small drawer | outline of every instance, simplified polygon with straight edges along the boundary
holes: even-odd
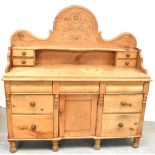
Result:
[[[52,82],[11,82],[11,93],[52,93]]]
[[[141,112],[142,108],[142,103],[143,95],[141,94],[136,94],[134,95],[105,95],[104,98],[104,113],[113,113],[118,112],[119,114],[119,112],[123,113],[136,112]]]
[[[138,130],[140,119],[140,114],[103,114],[102,117],[102,129],[101,136],[106,137],[125,137],[134,136],[138,135]]]
[[[13,65],[16,66],[34,66],[35,64],[35,60],[33,59],[25,59],[27,58],[23,59],[17,58],[13,58]]]
[[[53,96],[51,95],[14,95],[16,94],[12,95],[11,94],[12,111],[13,114],[53,114]]]
[[[117,54],[117,58],[121,59],[130,58],[136,58],[137,56],[137,52],[118,52]]]
[[[135,67],[136,65],[136,59],[128,59],[122,60],[124,59],[118,59],[117,62],[117,66],[122,67]]]
[[[13,50],[12,52],[12,56],[15,57],[34,57],[35,54],[34,50],[26,50],[22,49],[24,50]]]
[[[12,118],[13,134],[14,138],[21,139],[46,139],[53,138],[53,115],[13,115]]]
[[[123,94],[126,94],[131,93],[129,94],[139,93],[143,93],[143,84],[108,84],[106,87],[106,93],[109,94],[121,94],[119,93]]]
[[[60,93],[98,93],[99,91],[99,83],[95,82],[60,82]]]

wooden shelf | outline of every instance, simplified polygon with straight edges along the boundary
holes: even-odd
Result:
[[[138,52],[138,49],[136,48],[126,48],[112,47],[96,46],[98,45],[94,46],[93,44],[91,48],[90,43],[88,47],[86,45],[84,46],[80,46],[79,43],[76,47],[75,43],[73,47],[73,44],[70,44],[70,46],[59,45],[55,46],[57,45],[49,46],[18,46],[12,47],[12,49],[17,50],[17,49],[20,50],[57,50],[61,52],[62,51],[73,51],[71,52],[78,51],[99,51],[103,52],[105,51],[116,52],[116,51],[120,52],[123,51],[121,52],[131,51]]]

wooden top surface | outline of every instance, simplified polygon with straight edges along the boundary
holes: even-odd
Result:
[[[135,68],[130,68],[109,66],[97,65],[66,65],[62,64],[64,65],[41,66],[41,65],[33,67],[16,67],[12,68],[9,72],[4,75],[3,80],[22,81],[26,80],[27,81],[78,81],[150,81],[150,77],[146,74],[142,72]]]

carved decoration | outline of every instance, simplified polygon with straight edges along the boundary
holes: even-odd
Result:
[[[54,40],[80,40],[84,41],[91,40],[96,41],[96,38],[98,34],[98,27],[96,19],[92,13],[88,10],[81,7],[70,7],[63,10],[57,15],[57,16],[54,23],[53,32],[53,36]]]
[[[49,35],[47,39],[41,39],[34,36],[29,32],[24,30],[22,30],[15,32],[12,36],[11,41],[11,45],[16,46],[36,46],[41,43],[43,46],[46,45],[56,46],[69,47],[90,47],[99,48],[106,47],[131,48],[136,48],[136,40],[134,36],[132,34],[128,33],[123,33],[111,40],[106,40],[102,39],[101,35],[102,34],[98,32],[98,26],[97,21],[94,15],[87,9],[83,7],[79,6],[72,6],[64,9],[56,16],[53,27],[53,31],[50,31]]]

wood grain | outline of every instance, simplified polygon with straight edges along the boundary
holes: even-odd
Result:
[[[12,113],[15,114],[53,114],[53,96],[51,95],[32,95],[28,94],[27,96],[27,94],[21,95],[17,95],[13,94],[15,95],[11,95],[12,109]]]
[[[13,128],[13,132],[14,138],[21,138],[30,139],[28,138],[39,139],[37,138],[41,139],[52,138],[53,136],[53,115],[14,115],[12,116]]]
[[[42,93],[40,92],[45,93],[52,93],[52,82],[46,82],[48,81],[44,82],[31,82],[33,81],[29,82],[22,82],[16,81],[18,82],[11,82],[11,92],[14,93]]]
[[[105,95],[104,98],[104,113],[126,113],[141,112],[142,110],[142,103],[143,95],[141,94],[136,94],[132,95]]]
[[[102,131],[101,135],[104,137],[110,137],[108,136],[117,137],[121,137],[132,136],[136,136],[137,134],[138,129],[139,125],[140,118],[140,114],[103,114],[102,117]]]
[[[53,30],[49,32],[49,36],[45,39],[38,38],[26,30],[19,30],[12,34],[11,39],[11,44],[8,52],[6,72],[3,78],[5,85],[6,104],[8,132],[8,139],[10,143],[10,152],[16,152],[16,141],[23,140],[23,141],[36,140],[49,140],[53,143],[51,147],[53,151],[57,151],[59,147],[58,142],[62,139],[72,139],[91,138],[95,140],[94,149],[100,149],[101,145],[101,139],[110,138],[134,138],[133,147],[138,147],[142,132],[147,96],[151,79],[144,68],[141,50],[137,48],[137,42],[134,36],[129,33],[122,33],[110,40],[103,39],[98,29],[98,24],[94,15],[86,8],[79,6],[72,6],[66,8],[59,12],[55,19],[53,26]]]
[[[63,133],[65,137],[75,136],[79,137],[80,136],[90,136],[95,135],[95,128],[96,116],[97,100],[97,96],[95,95],[67,95],[64,97],[62,97],[66,101],[59,100],[62,101],[62,104],[60,103],[60,113],[61,119],[60,124],[62,123],[61,127],[64,127],[59,129],[64,130],[59,132],[62,134]],[[61,99],[61,95],[60,97]],[[81,108],[82,107],[84,108]]]

